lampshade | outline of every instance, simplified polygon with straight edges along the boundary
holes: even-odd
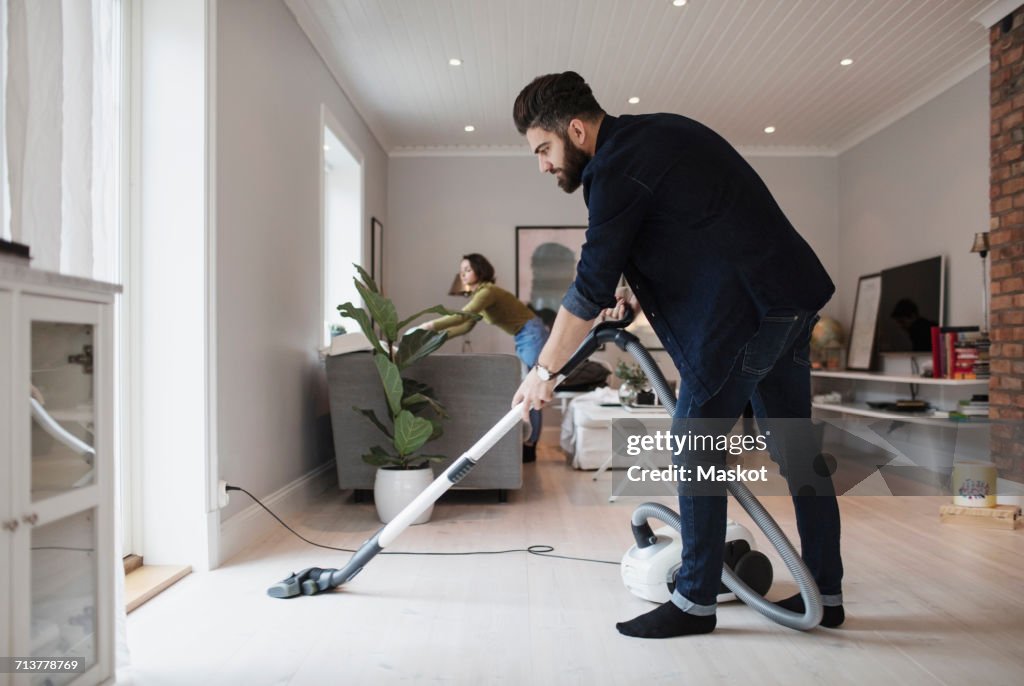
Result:
[[[457,273],[454,278],[447,295],[454,296],[467,296],[473,292],[463,284],[459,273]]]
[[[970,252],[975,253],[986,253],[990,250],[989,237],[989,232],[983,232],[974,234],[974,241]]]

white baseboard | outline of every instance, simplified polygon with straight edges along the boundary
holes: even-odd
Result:
[[[258,543],[282,526],[255,502],[250,506],[222,523],[219,531],[218,564],[225,562],[246,549]],[[315,498],[336,483],[336,463],[332,460],[327,462],[271,494],[261,500],[267,507],[284,519],[290,514],[303,510]],[[233,497],[244,497],[244,495],[234,491]]]

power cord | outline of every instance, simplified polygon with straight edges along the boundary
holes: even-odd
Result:
[[[619,561],[611,561],[555,554],[553,546],[542,544],[528,546],[528,548],[487,551],[449,552],[421,552],[381,551],[380,555],[437,556],[453,556],[494,555],[524,552],[528,554],[544,557],[603,564],[619,565]],[[353,553],[358,552],[352,549],[330,546],[312,541],[302,535],[293,529],[257,498],[245,489],[237,486],[226,485],[226,491],[239,491],[246,494],[290,532],[303,541],[313,546],[330,550]]]

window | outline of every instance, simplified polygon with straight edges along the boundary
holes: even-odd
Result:
[[[343,130],[324,108],[323,140],[322,231],[322,280],[323,343],[328,345],[332,336],[345,328],[337,309],[338,305],[347,302],[360,303],[359,295],[352,282],[356,273],[353,264],[363,264],[363,170],[362,157],[354,145],[343,143],[346,139]]]
[[[30,246],[35,268],[114,282],[119,275],[119,242],[120,24],[119,0],[83,0],[76,2],[38,2],[34,0],[5,0],[0,10],[3,100],[0,117],[0,150],[2,154],[3,216],[1,236]]]

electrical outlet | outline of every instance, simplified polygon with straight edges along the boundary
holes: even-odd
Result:
[[[218,487],[217,491],[218,497],[218,507],[222,509],[228,505],[230,500],[230,497],[227,490],[227,482],[222,479],[218,481]]]

